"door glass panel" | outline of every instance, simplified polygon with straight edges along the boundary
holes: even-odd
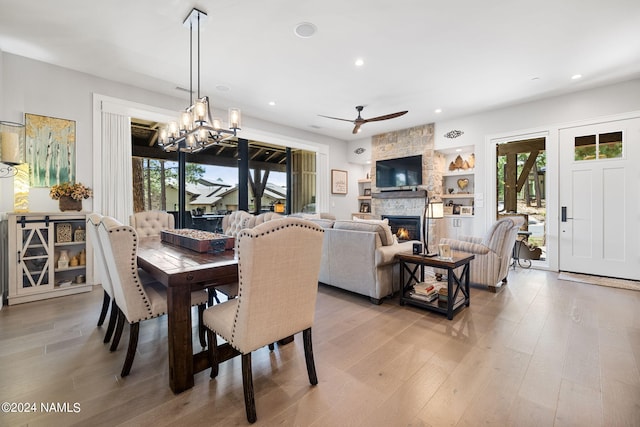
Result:
[[[574,160],[579,161],[602,159],[621,158],[623,150],[622,132],[620,131],[594,135],[580,136],[575,138]]]
[[[580,136],[575,138],[575,143],[574,158],[576,161],[591,160],[596,159],[596,135],[589,135],[587,136]]]
[[[622,141],[622,131],[617,131],[619,132],[614,132],[602,134],[599,135],[599,158],[622,158],[622,150],[623,146]]]

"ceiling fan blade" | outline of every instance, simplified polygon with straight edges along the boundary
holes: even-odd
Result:
[[[359,131],[360,127],[362,123],[363,122],[357,122],[355,125],[355,126],[352,132],[353,134],[357,134]]]
[[[376,117],[367,119],[364,119],[365,124],[367,122],[379,121],[396,118],[401,116],[407,113],[409,111],[401,111],[403,112],[398,112],[381,116]]]
[[[324,117],[326,118],[338,120],[345,121],[353,123],[355,121],[351,119],[346,119],[334,117],[327,116],[323,115],[319,115],[320,117]]]

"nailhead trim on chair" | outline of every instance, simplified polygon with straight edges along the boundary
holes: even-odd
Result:
[[[157,315],[153,315],[151,309],[151,305],[137,274],[137,255],[134,250],[131,254],[131,265],[132,273],[135,277],[135,285],[138,292],[140,296],[141,296],[148,311],[148,315],[145,317],[140,319],[136,322],[128,322],[131,323],[136,323],[145,320],[151,319],[166,314],[165,312],[161,313]],[[132,228],[114,228],[109,230],[110,233],[124,231],[126,231],[133,235],[134,248],[137,248],[137,243],[138,241],[137,236]]]
[[[313,227],[307,224],[294,223],[296,224],[291,224],[279,225],[274,228],[261,233],[258,235],[254,235],[251,233],[251,229],[243,229],[238,236],[238,240],[244,235],[253,238],[257,238],[268,234],[273,231],[285,228],[294,227],[307,228],[312,229],[320,233],[324,233],[324,228],[317,229],[317,225],[313,223]],[[238,294],[238,307],[242,301],[241,297],[243,288],[242,271],[239,267],[238,272],[238,281],[239,285]],[[234,341],[236,326],[238,319],[238,310],[237,308],[234,318],[234,323],[231,335],[231,340]],[[240,260],[241,254],[238,249],[238,264],[240,267]],[[233,343],[229,343],[234,349],[239,350]]]

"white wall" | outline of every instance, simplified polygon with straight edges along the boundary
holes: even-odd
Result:
[[[490,177],[495,173],[494,162],[487,162],[487,146],[492,139],[548,131],[554,132],[562,124],[579,121],[588,121],[599,117],[625,113],[640,110],[640,78],[616,84],[590,89],[574,93],[511,106],[474,115],[437,122],[435,128],[435,149],[441,150],[457,146],[475,145],[476,165],[475,192],[485,194],[485,208],[476,209],[475,232],[480,234],[491,221],[486,215],[486,207],[495,191],[495,187],[489,188]],[[557,176],[557,159],[551,158],[547,155],[548,166],[547,189],[558,182],[548,178]],[[464,135],[455,139],[447,139],[442,135],[453,129],[463,130]],[[546,143],[557,141],[554,134]],[[552,152],[558,147],[551,147]]]
[[[178,111],[184,108],[186,100],[144,90],[123,84],[0,51],[0,119],[24,123],[24,112],[67,119],[76,120],[77,160],[77,179],[92,188],[93,129],[92,131],[92,98],[95,93],[151,106]],[[329,159],[329,168],[348,170],[353,166],[348,164],[346,153],[347,146],[346,142],[245,116],[243,120],[243,126],[303,141],[312,145],[328,147]],[[329,195],[329,209],[340,218],[348,218],[356,205],[356,192],[351,192],[346,196]],[[58,211],[57,201],[50,200],[47,188],[35,188],[30,190],[29,211]],[[0,179],[0,212],[13,210],[13,178]],[[84,201],[84,210],[93,209],[92,198]],[[324,178],[329,189],[328,176]]]

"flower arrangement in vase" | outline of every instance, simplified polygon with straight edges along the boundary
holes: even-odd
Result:
[[[67,211],[74,210],[78,211],[82,210],[82,199],[86,199],[93,196],[92,190],[81,183],[67,183],[69,182],[55,185],[50,189],[50,197],[54,200],[59,200],[59,206],[61,211]]]

